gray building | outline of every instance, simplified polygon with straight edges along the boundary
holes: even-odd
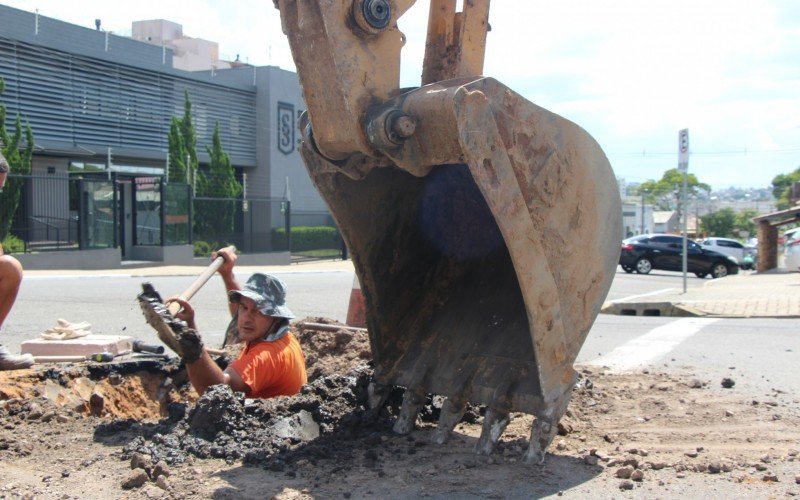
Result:
[[[204,147],[210,144],[215,125],[219,123],[222,146],[230,156],[238,178],[247,185],[247,198],[252,200],[236,224],[249,235],[245,250],[252,252],[271,251],[270,230],[284,224],[281,202],[290,186],[294,225],[331,224],[326,206],[311,183],[298,151],[297,117],[305,108],[296,74],[274,67],[241,66],[220,71],[188,72],[172,68],[172,50],[101,31],[84,28],[44,16],[0,5],[0,74],[7,88],[0,98],[8,110],[6,126],[11,127],[17,115],[30,123],[35,137],[33,176],[64,178],[78,171],[94,171],[98,181],[114,179],[112,190],[104,194],[120,205],[119,229],[114,238],[124,260],[154,255],[148,247],[161,240],[161,247],[170,243],[152,236],[137,225],[137,208],[147,187],[164,176],[168,148],[167,139],[171,117],[183,115],[184,92],[188,92],[197,134],[197,150],[201,168],[210,161]],[[57,188],[49,187],[27,192],[27,215],[34,223],[61,224],[77,209],[75,200],[70,201],[67,187]],[[147,227],[155,232],[156,220]]]

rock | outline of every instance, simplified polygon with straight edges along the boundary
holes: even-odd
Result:
[[[791,450],[788,450],[787,455],[790,457],[794,457],[798,455],[798,451],[793,449],[789,449]]]
[[[704,382],[698,379],[694,378],[692,379],[691,379],[689,383],[689,387],[695,389],[699,389],[705,386],[707,382]]]
[[[65,423],[70,421],[70,418],[67,416],[62,414],[58,414],[56,417],[56,421],[59,423]]]
[[[61,476],[65,478],[70,476],[70,471],[66,469],[62,471]]]
[[[165,475],[161,475],[156,477],[156,485],[163,490],[168,491],[169,491],[170,487],[166,476]]]
[[[639,449],[639,456],[646,457],[650,454],[649,453],[648,450],[644,449]]]
[[[627,458],[621,463],[625,466],[628,466],[633,468],[634,469],[640,468],[639,467],[639,463],[638,459],[634,458],[630,457],[632,458]]]
[[[725,417],[733,417],[734,415],[734,413],[730,410],[725,410]]]
[[[695,458],[699,455],[698,454],[697,450],[690,450],[686,452],[685,451],[684,455],[691,458]]]
[[[650,462],[649,464],[651,469],[654,470],[660,470],[665,469],[666,465],[664,462]]]
[[[132,469],[146,469],[150,464],[150,459],[148,456],[138,453],[134,453],[132,457],[131,456],[130,467]]]
[[[50,422],[57,415],[55,411],[50,411],[46,412],[41,416],[40,421],[45,422]]]
[[[143,470],[137,468],[130,473],[127,478],[122,481],[121,486],[124,489],[130,489],[139,488],[145,484],[149,479],[147,473]]]
[[[778,482],[778,478],[777,475],[770,473],[766,474],[762,477],[762,481],[769,482]]]
[[[708,472],[712,474],[716,474],[720,473],[722,468],[720,464],[716,462],[708,464]]]
[[[565,442],[562,440],[556,444],[556,449],[560,451],[562,451],[566,449],[567,447],[566,442]]]
[[[617,477],[623,479],[630,479],[632,474],[634,470],[634,468],[625,466],[627,467],[622,467],[616,470],[615,475]]]
[[[162,460],[157,463],[154,467],[152,473],[152,477],[155,479],[161,476],[169,477],[171,474],[168,464]]]
[[[795,478],[795,480],[796,484],[800,484],[800,475],[796,475]]]
[[[29,420],[36,420],[42,417],[44,413],[40,406],[34,402],[30,402],[28,413],[26,418]]]
[[[731,472],[733,470],[733,466],[730,464],[726,463],[722,463],[721,466],[721,471],[727,473]]]
[[[619,489],[624,490],[631,490],[634,488],[634,484],[630,481],[625,480],[627,481],[621,481],[619,485]]]
[[[634,470],[631,475],[630,478],[631,480],[639,482],[643,481],[644,475],[643,471],[639,470]]]
[[[605,441],[608,443],[614,443],[614,437],[608,434],[605,434],[603,437],[604,441]]]
[[[754,464],[754,468],[758,471],[766,471],[767,469],[766,465],[758,463],[756,464]]]
[[[703,473],[707,471],[708,470],[708,466],[705,464],[697,464],[694,466],[694,470],[697,472]]]
[[[588,455],[584,457],[584,463],[591,466],[596,466],[598,462],[598,458],[596,456],[592,455]]]
[[[728,389],[734,387],[735,383],[734,379],[728,378],[727,377],[722,379],[721,384],[722,387]]]
[[[766,455],[762,455],[764,456],[760,457],[761,462],[765,463],[769,463],[771,462],[771,458],[768,454]]]
[[[92,415],[97,417],[101,416],[104,408],[105,398],[99,393],[93,392],[89,399],[89,410]]]

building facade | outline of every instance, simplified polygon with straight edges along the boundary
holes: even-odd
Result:
[[[122,207],[121,225],[129,224],[122,199],[135,199],[136,186],[164,180],[168,148],[167,139],[171,118],[183,116],[184,94],[189,94],[197,137],[197,153],[202,170],[210,160],[204,146],[210,145],[215,125],[219,124],[222,146],[229,155],[239,180],[247,185],[247,197],[253,200],[247,221],[238,225],[250,233],[247,251],[271,251],[269,232],[284,223],[280,203],[254,203],[259,200],[282,200],[290,186],[293,212],[303,224],[330,223],[326,206],[311,183],[298,151],[297,117],[305,108],[296,74],[279,68],[238,65],[234,68],[197,72],[173,68],[173,49],[78,26],[32,13],[0,5],[0,75],[7,88],[0,98],[8,110],[6,126],[11,127],[17,115],[30,124],[35,137],[32,176],[67,177],[81,171],[94,173],[95,178],[114,181],[113,195]],[[30,207],[27,216],[56,221],[77,205],[63,192],[28,192]],[[131,234],[122,248],[122,258],[136,258],[137,247],[153,245],[151,241],[137,241],[138,228],[120,228],[120,234]],[[65,198],[62,203],[50,202],[37,208],[33,200],[52,199]]]

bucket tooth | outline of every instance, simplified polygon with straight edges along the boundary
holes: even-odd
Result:
[[[426,400],[426,393],[418,389],[414,389],[408,388],[404,394],[403,401],[400,412],[393,427],[393,432],[400,435],[405,435],[411,432],[414,428],[416,419],[419,412]]]
[[[536,417],[532,427],[529,446],[523,458],[524,462],[540,465],[544,463],[546,453],[546,449],[552,441],[557,433],[557,426],[543,418]]]
[[[390,391],[390,387],[374,380],[369,383],[367,391],[368,392],[367,401],[370,410],[377,411],[382,407]]]
[[[507,411],[497,409],[487,408],[484,419],[481,435],[475,449],[476,453],[484,455],[491,454],[495,446],[506,427],[510,421],[510,416]]]
[[[432,441],[437,444],[445,444],[449,439],[453,430],[465,413],[466,405],[466,401],[462,399],[456,400],[448,397],[444,402],[441,409],[440,416],[437,428],[433,436]]]

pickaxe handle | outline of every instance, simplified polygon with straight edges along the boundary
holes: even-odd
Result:
[[[197,292],[218,270],[224,262],[224,257],[217,257],[195,280],[190,286],[179,295],[180,298],[184,300],[189,301]],[[180,311],[181,307],[179,303],[173,302],[168,305],[169,312],[174,316]]]

